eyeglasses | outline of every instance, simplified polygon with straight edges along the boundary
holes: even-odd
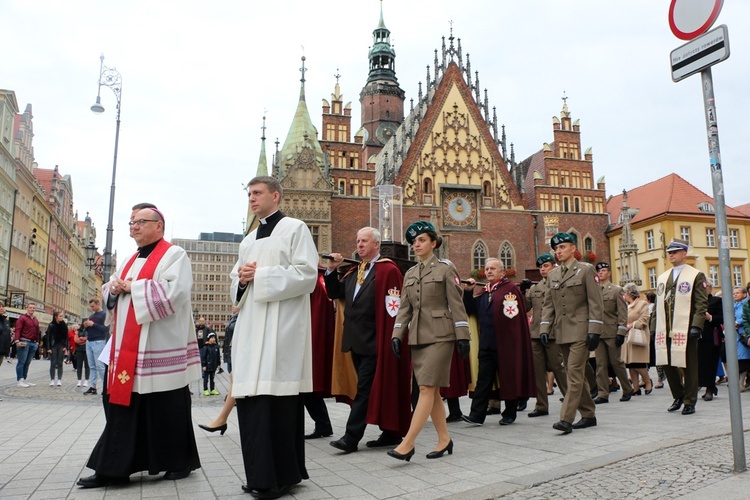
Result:
[[[159,222],[159,220],[158,220],[139,219],[141,220],[132,221],[128,223],[129,227],[133,227],[140,226],[148,222]]]

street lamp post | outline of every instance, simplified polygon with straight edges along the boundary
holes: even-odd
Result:
[[[113,223],[116,171],[119,140],[120,124],[121,101],[122,79],[121,74],[114,68],[109,68],[103,65],[104,57],[103,53],[100,57],[100,74],[98,84],[98,91],[95,104],[91,106],[91,110],[97,114],[101,114],[105,110],[101,103],[100,93],[102,85],[111,88],[115,95],[117,102],[116,129],[112,175],[109,204],[108,223],[106,231],[106,242],[104,250],[104,268],[103,278],[105,282],[109,280],[112,270]]]

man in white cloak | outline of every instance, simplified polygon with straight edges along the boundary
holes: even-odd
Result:
[[[310,298],[317,280],[318,255],[311,234],[304,222],[284,215],[279,209],[282,193],[279,181],[272,177],[256,177],[250,181],[248,188],[250,207],[261,223],[241,242],[238,261],[232,272],[232,296],[239,310],[233,337],[233,376],[232,395],[236,398],[242,450],[247,482],[242,488],[256,498],[277,498],[286,494],[294,485],[309,477],[305,467],[304,444],[304,410],[302,393],[312,392],[312,350]]]
[[[190,262],[184,250],[164,241],[164,215],[154,207],[138,211],[130,223],[132,236],[139,246],[138,252],[127,259],[102,288],[103,302],[107,307],[107,319],[112,335],[108,343],[109,367],[103,393],[107,420],[105,428],[86,465],[95,471],[94,475],[80,479],[77,485],[86,488],[128,483],[130,474],[142,471],[154,474],[166,471],[164,479],[171,480],[182,479],[201,466],[192,426],[189,383],[201,377],[200,361],[192,321],[191,301],[192,275]]]

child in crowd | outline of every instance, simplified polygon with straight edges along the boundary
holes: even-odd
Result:
[[[203,383],[204,391],[203,393],[205,396],[221,394],[215,389],[214,378],[217,369],[220,363],[220,356],[215,332],[210,332],[204,345],[200,352],[201,361],[203,373]]]

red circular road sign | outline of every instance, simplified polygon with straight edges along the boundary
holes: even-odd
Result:
[[[669,11],[669,22],[670,28],[674,35],[680,39],[685,40],[691,40],[704,33],[711,27],[718,17],[723,4],[723,0],[671,0]]]

